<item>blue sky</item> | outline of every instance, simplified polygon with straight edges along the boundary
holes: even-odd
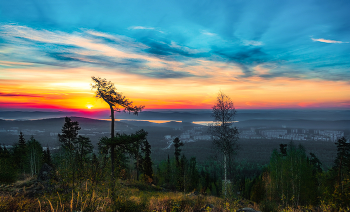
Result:
[[[205,72],[197,66],[226,66],[235,69],[240,69],[240,73],[233,71],[231,83],[247,82],[251,88],[261,86],[253,83],[255,77],[259,83],[278,83],[274,80],[283,78],[285,82],[299,80],[303,83],[308,80],[332,82],[341,82],[345,84],[336,88],[343,94],[335,101],[349,103],[348,85],[350,80],[350,1],[175,1],[56,1],[27,1],[14,0],[0,2],[0,67],[0,74],[5,75],[1,79],[14,80],[9,71],[19,69],[33,71],[34,68],[55,70],[67,74],[71,68],[86,68],[96,70],[101,74],[114,72],[153,79],[198,80],[198,84],[209,83],[213,79],[218,89],[227,89],[228,93],[237,88],[229,88],[224,74],[219,78],[215,76],[215,72]],[[107,46],[119,51],[113,53]],[[320,101],[324,103],[332,100],[326,99]],[[294,97],[293,102],[297,103]]]

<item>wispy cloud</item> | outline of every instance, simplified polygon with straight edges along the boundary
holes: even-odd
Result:
[[[65,68],[70,67],[82,67],[90,66],[101,67],[111,69],[117,69],[121,72],[126,72],[138,75],[146,76],[152,78],[173,78],[200,77],[204,74],[198,73],[189,73],[185,70],[186,66],[183,62],[175,62],[173,56],[182,61],[190,60],[193,55],[200,53],[195,49],[191,49],[185,46],[180,45],[172,41],[169,43],[148,43],[144,44],[133,40],[127,37],[88,30],[84,30],[79,32],[69,33],[59,31],[37,30],[26,26],[10,25],[5,25],[1,27],[0,36],[4,38],[18,52],[19,48],[27,48],[31,50],[24,49],[26,56],[24,60],[17,55],[17,61],[26,61],[26,63],[20,62],[0,61],[0,65],[12,66],[20,64],[27,65],[34,63],[43,65],[56,66]],[[161,56],[154,53],[159,51],[163,52]]]
[[[0,96],[9,97],[44,97],[41,95],[30,94],[16,93],[6,93],[0,92]]]
[[[246,40],[242,42],[245,44],[243,45],[250,46],[262,46],[263,44],[263,42],[259,41],[250,40]]]
[[[217,36],[217,34],[213,33],[203,30],[201,33],[205,35],[212,36]]]
[[[320,39],[310,38],[314,41],[326,43],[338,43],[336,44],[345,43],[350,43],[348,42],[339,41],[333,40],[329,40],[321,38]]]
[[[155,28],[153,27],[137,26],[132,26],[127,29],[140,30],[155,30]]]

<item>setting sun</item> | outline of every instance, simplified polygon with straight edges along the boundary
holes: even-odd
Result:
[[[90,109],[94,106],[90,105],[85,106],[89,109]]]

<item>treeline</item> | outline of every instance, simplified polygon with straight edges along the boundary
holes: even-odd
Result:
[[[260,208],[264,211],[277,211],[278,205],[285,207],[291,207],[296,208],[299,206],[318,206],[324,211],[348,211],[350,208],[350,143],[343,137],[336,142],[337,150],[337,155],[332,168],[328,170],[322,170],[321,166],[322,164],[315,154],[311,153],[308,156],[302,144],[297,146],[292,142],[288,144],[281,144],[279,150],[274,150],[271,156],[270,162],[263,172],[258,176],[252,179],[246,179],[243,196],[260,204]]]
[[[28,175],[32,176],[37,175],[41,167],[44,163],[51,164],[51,156],[49,148],[43,149],[42,145],[32,136],[27,142],[24,138],[24,135],[20,131],[19,140],[13,146],[13,148],[7,149],[5,145],[0,146],[0,183],[11,183],[15,181],[19,178],[24,178]]]

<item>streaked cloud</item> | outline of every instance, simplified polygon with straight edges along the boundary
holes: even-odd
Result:
[[[339,41],[333,40],[329,40],[321,38],[320,39],[310,38],[314,41],[315,41],[326,43],[338,43],[336,44],[345,43],[350,43],[348,42]]]
[[[244,45],[249,46],[261,46],[264,44],[260,41],[248,40],[244,40],[246,41],[243,41]]]
[[[202,34],[210,36],[217,36],[217,34],[203,30],[204,31],[201,31]]]
[[[155,30],[155,28],[154,27],[150,27],[138,26],[132,26],[127,29],[141,30]]]

